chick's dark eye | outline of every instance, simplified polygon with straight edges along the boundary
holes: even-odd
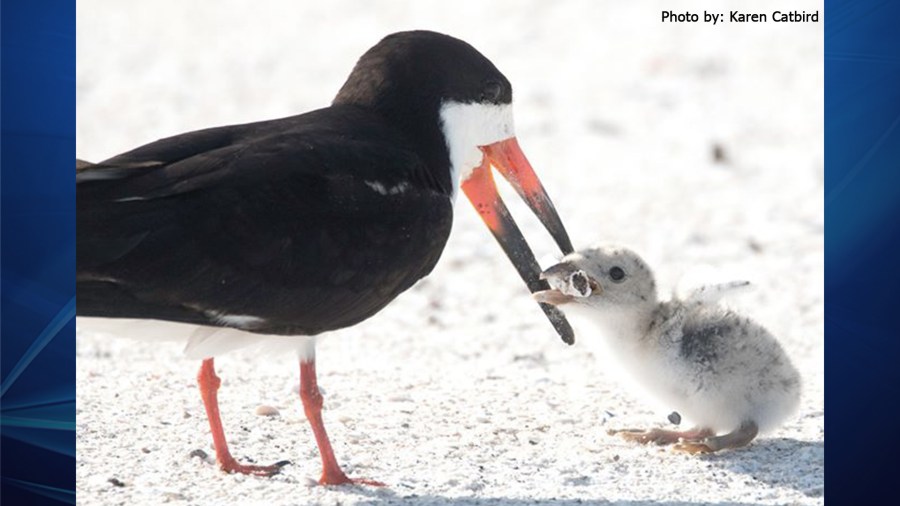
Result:
[[[621,282],[625,277],[625,273],[623,269],[617,266],[610,268],[609,275],[612,280],[616,282]]]
[[[481,101],[487,101],[494,102],[498,100],[502,91],[502,86],[499,82],[491,80],[485,83],[482,89],[481,97]]]

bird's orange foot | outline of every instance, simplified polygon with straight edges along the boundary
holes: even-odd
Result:
[[[673,447],[674,450],[694,455],[699,454],[707,454],[712,453],[715,451],[702,441],[684,441],[680,442]]]
[[[332,486],[341,485],[357,485],[377,487],[385,487],[386,484],[378,481],[360,478],[349,478],[342,472],[338,473],[323,473],[323,474],[319,481],[320,485]]]
[[[656,428],[647,430],[631,429],[608,430],[608,434],[613,435],[618,435],[627,441],[643,444],[669,445],[683,441],[692,441],[697,442],[714,434],[710,429],[696,428],[685,431],[675,431]]]
[[[320,479],[320,485],[356,485],[376,487],[386,487],[386,484],[378,481],[360,478],[347,478],[343,481],[333,482],[327,482]]]
[[[674,443],[679,440],[679,434],[673,431],[667,431],[659,429],[644,430],[634,429],[624,429],[616,430],[610,429],[607,434],[614,435],[618,435],[626,441],[639,443],[645,445],[651,443],[659,445],[665,445]]]
[[[227,461],[219,463],[221,469],[229,474],[236,473],[243,474],[266,477],[270,477],[280,472],[281,468],[290,463],[290,461],[281,461],[269,466],[249,465],[240,464],[234,458]]]

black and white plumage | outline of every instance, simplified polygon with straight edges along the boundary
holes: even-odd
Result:
[[[511,84],[495,66],[467,43],[435,32],[417,31],[390,35],[362,56],[330,107],[281,119],[188,132],[150,143],[96,164],[80,162],[77,168],[77,283],[79,316],[134,317],[238,328],[259,334],[311,335],[351,325],[368,318],[433,269],[449,236],[456,192],[461,185],[471,200],[486,197],[475,205],[484,218],[494,219],[492,230],[533,290],[539,289],[538,266],[494,190],[490,169],[491,162],[520,189],[524,179],[523,197],[537,211],[565,252],[572,249],[558,216],[529,167],[499,167],[504,149],[515,143]],[[567,340],[569,331],[553,308],[544,309]]]
[[[531,250],[499,196],[492,175],[493,167],[510,182],[566,253],[573,248],[550,199],[518,145],[513,125],[511,83],[490,61],[466,42],[436,32],[412,31],[388,35],[361,57],[329,107],[287,118],[187,132],[148,144],[96,164],[77,161],[77,307],[80,328],[110,327],[109,321],[128,322],[123,332],[139,337],[133,320],[165,322],[167,337],[186,339],[188,355],[204,359],[198,378],[221,468],[227,471],[265,475],[276,473],[279,466],[248,466],[237,463],[228,450],[215,397],[220,382],[213,367],[213,357],[232,349],[265,341],[298,350],[301,364],[301,397],[323,460],[322,484],[351,483],[336,462],[320,416],[322,400],[316,385],[314,335],[352,325],[371,317],[433,269],[449,237],[456,194],[462,189],[532,292],[546,288]],[[561,312],[550,305],[540,305],[564,341],[572,343],[572,331]]]
[[[233,326],[261,334],[311,335],[352,325],[372,315],[434,268],[453,223],[448,180],[439,182],[406,141],[372,115],[350,106],[334,106],[303,115],[253,124],[215,128],[164,139],[113,158],[81,172],[78,187],[78,308],[81,315],[104,317],[138,314],[147,318],[206,325]],[[342,125],[353,125],[353,133],[341,135]]]
[[[664,405],[675,410],[698,427],[692,431],[678,432],[655,429],[648,431],[621,431],[626,438],[643,442],[672,443],[682,441],[677,448],[690,452],[707,452],[746,445],[760,432],[771,431],[797,408],[800,392],[800,375],[776,339],[761,325],[716,303],[723,294],[748,286],[746,281],[699,287],[683,298],[659,302],[653,272],[636,253],[622,247],[600,246],[570,254],[541,274],[554,288],[534,294],[537,300],[553,304],[594,326],[584,332],[600,334],[582,341],[601,342],[611,361],[619,365],[623,372]]]

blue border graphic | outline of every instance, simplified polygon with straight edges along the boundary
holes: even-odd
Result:
[[[75,3],[70,1],[37,0],[26,2],[3,1],[0,13],[0,101],[0,167],[0,231],[0,400],[2,485],[0,499],[5,504],[75,504],[74,259],[74,199],[73,180],[75,93]],[[826,1],[823,15],[825,26],[826,355],[829,444],[829,501],[875,504],[895,495],[892,489],[898,443],[892,432],[899,422],[900,398],[895,394],[900,381],[900,320],[894,310],[900,285],[900,125],[900,42],[897,28],[900,2],[885,0]]]
[[[826,347],[826,385],[828,444],[826,474],[829,483],[828,499],[836,504],[885,504],[893,501],[898,439],[891,434],[900,421],[897,388],[900,383],[900,313],[896,312],[900,285],[900,40],[897,29],[900,18],[900,1],[825,1],[825,83]]]
[[[75,2],[42,0],[15,2],[3,0],[0,12],[0,124],[3,128],[0,143],[0,231],[0,385],[0,463],[2,474],[0,501],[4,504],[75,504],[75,365],[74,334],[75,296],[74,283],[75,251],[73,170],[75,113]]]

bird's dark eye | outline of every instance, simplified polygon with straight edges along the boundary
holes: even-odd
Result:
[[[614,266],[609,271],[609,275],[612,280],[616,282],[621,282],[625,277],[625,273],[623,269],[617,266]]]
[[[482,102],[496,102],[499,98],[501,94],[502,90],[502,85],[497,81],[490,80],[486,82],[482,88],[481,99]]]

